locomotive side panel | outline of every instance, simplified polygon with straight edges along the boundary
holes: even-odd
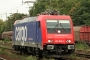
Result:
[[[14,37],[13,41],[15,42],[14,45],[28,46],[35,47],[36,45],[35,41],[36,43],[36,22],[34,21],[31,22],[29,22],[21,24],[15,25],[14,33]]]

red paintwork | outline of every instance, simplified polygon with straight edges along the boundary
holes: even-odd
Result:
[[[80,29],[80,40],[83,41],[90,41],[90,26],[82,26]]]
[[[71,19],[70,16],[62,15],[41,15],[38,17],[38,21],[39,19],[41,23],[41,27],[42,31],[41,29],[42,33],[42,46],[46,44],[74,44],[74,35],[73,24]],[[46,20],[47,19],[64,19],[62,20],[66,19],[64,20],[70,20],[71,26],[71,34],[48,34],[46,30],[46,22],[45,24]],[[69,39],[73,41],[70,43],[66,43],[66,39]],[[53,43],[48,43],[48,39],[52,39],[53,41]],[[56,40],[62,40],[62,42],[60,41],[61,42],[56,42]]]
[[[74,44],[73,36],[70,34],[47,34],[47,38],[46,42],[47,44],[49,39],[52,40],[53,40],[53,44]],[[71,40],[71,43],[66,43],[66,40]]]

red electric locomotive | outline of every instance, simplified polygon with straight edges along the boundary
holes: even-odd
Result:
[[[45,15],[40,15],[37,17],[32,17],[26,18],[20,21],[20,20],[16,22],[15,21],[14,27],[13,42],[13,46],[15,50],[20,50],[21,52],[23,51],[24,53],[24,51],[29,53],[30,52],[31,52],[36,55],[43,55],[43,56],[51,54],[52,55],[59,55],[59,56],[63,54],[69,54],[73,53],[75,48],[74,45],[75,44],[74,40],[74,36],[73,23],[71,18],[69,17],[71,16],[63,15],[58,15],[54,14],[48,15],[49,14]]]

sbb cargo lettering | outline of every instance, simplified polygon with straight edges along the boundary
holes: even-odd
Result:
[[[15,39],[18,41],[22,40],[25,41],[27,40],[27,27],[26,26],[22,26],[20,27],[16,27],[15,32]]]

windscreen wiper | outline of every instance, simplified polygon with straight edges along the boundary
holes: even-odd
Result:
[[[58,24],[57,24],[50,30],[54,30],[57,25],[58,27]]]
[[[65,30],[61,23],[60,21],[60,28],[61,26],[63,30]]]

